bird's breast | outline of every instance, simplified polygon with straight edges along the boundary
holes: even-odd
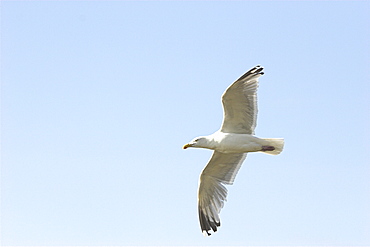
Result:
[[[220,152],[227,153],[240,153],[253,152],[260,151],[262,146],[261,139],[257,137],[247,134],[222,133],[218,137],[218,139],[216,135],[215,141],[219,144],[217,144],[215,150]]]

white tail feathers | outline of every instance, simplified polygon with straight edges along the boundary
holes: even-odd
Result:
[[[265,153],[273,155],[277,155],[281,153],[283,149],[284,145],[284,139],[282,138],[265,138],[267,139],[262,139],[268,142],[268,146],[272,146],[276,149],[272,151],[262,151]]]

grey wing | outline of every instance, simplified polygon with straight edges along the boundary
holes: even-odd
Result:
[[[212,230],[216,232],[219,225],[220,227],[220,221],[219,214],[226,200],[227,190],[225,184],[229,185],[233,184],[236,175],[239,170],[241,165],[245,159],[247,154],[245,153],[228,154],[215,151],[212,156],[207,165],[203,170],[200,177],[198,192],[198,211],[200,224],[202,232],[206,232],[208,235],[212,235],[208,232]]]
[[[258,78],[264,74],[263,67],[258,65],[247,72],[238,79],[231,85],[227,88],[222,97],[222,101],[224,110],[224,116],[223,123],[221,129],[222,132],[232,133],[247,134],[254,134],[254,130],[256,126],[257,114],[258,111],[257,106],[257,98]]]

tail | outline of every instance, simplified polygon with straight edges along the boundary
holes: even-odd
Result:
[[[269,146],[273,146],[275,149],[272,151],[262,151],[265,153],[272,155],[277,155],[281,153],[283,149],[284,145],[284,139],[282,138],[268,138],[263,140],[267,141]]]

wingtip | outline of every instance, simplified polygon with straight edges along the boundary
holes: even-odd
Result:
[[[207,232],[209,231],[203,230],[202,232],[205,237],[210,236],[211,236],[211,233]]]
[[[250,76],[263,75],[264,75],[263,69],[265,68],[260,65],[256,65],[256,66],[249,70],[247,72],[237,79],[237,81],[240,80],[242,80]]]
[[[210,219],[210,217],[206,215],[200,207],[198,207],[199,220],[200,222],[201,230],[204,236],[211,236],[211,232],[213,231],[214,233],[218,231],[217,227],[220,227],[220,222],[214,219],[215,218]]]
[[[259,74],[263,75],[265,73],[263,72],[262,72],[264,68],[259,65],[258,65],[251,70],[251,74]]]

